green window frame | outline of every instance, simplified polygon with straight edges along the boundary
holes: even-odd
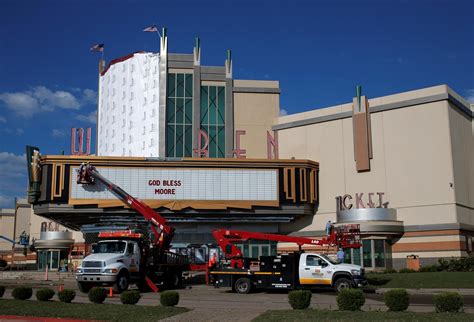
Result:
[[[207,133],[209,137],[209,144],[208,148],[209,152],[209,157],[214,158],[225,158],[225,86],[201,86],[200,118],[200,129]]]
[[[192,157],[192,145],[193,93],[193,74],[183,73],[168,73],[167,84],[166,121],[165,148],[167,157]]]

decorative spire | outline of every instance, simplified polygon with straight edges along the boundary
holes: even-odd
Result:
[[[356,88],[356,95],[359,106],[360,108],[361,104],[361,99],[362,91],[362,87],[361,85],[357,85]]]
[[[201,38],[197,37],[195,39],[195,45],[193,50],[194,56],[194,65],[199,66],[200,64],[201,53],[200,46],[200,39]]]
[[[165,27],[162,28],[161,39],[160,56],[166,56],[168,51],[167,48],[168,41],[167,36],[167,28]]]
[[[225,62],[226,74],[226,78],[232,78],[232,54],[230,49],[228,49],[226,55],[227,53],[227,57]]]

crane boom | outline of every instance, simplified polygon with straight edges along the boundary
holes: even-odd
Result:
[[[17,244],[18,243],[13,240],[5,236],[0,235],[0,239],[3,239],[13,244]]]
[[[244,264],[242,251],[233,243],[243,241],[245,241],[250,239],[283,242],[296,243],[301,249],[301,245],[329,246],[336,246],[344,248],[360,248],[360,225],[347,225],[334,229],[327,238],[320,239],[316,239],[292,236],[265,233],[223,229],[214,230],[212,233],[217,242],[227,258],[231,260],[231,267],[242,268]]]
[[[106,188],[117,196],[122,202],[142,215],[150,224],[151,229],[155,237],[154,244],[163,249],[168,249],[171,243],[171,241],[174,235],[174,228],[168,225],[165,218],[164,218],[143,202],[135,198],[100,174],[94,166],[89,163],[82,163],[78,170],[77,181],[78,184],[94,184],[96,180],[103,184]]]

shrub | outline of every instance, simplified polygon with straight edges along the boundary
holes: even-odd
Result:
[[[12,294],[13,297],[18,300],[25,300],[30,299],[33,293],[31,287],[18,287],[13,289]]]
[[[433,296],[433,300],[436,308],[436,312],[458,312],[462,310],[463,306],[463,298],[459,293],[455,292],[444,292],[446,293],[437,294]]]
[[[436,272],[440,270],[440,266],[438,265],[427,265],[429,266],[424,266],[420,268],[419,272]]]
[[[461,257],[463,258],[458,258],[446,259],[442,258],[438,260],[440,265],[440,270],[445,271],[474,271],[474,257]]]
[[[375,286],[379,286],[387,284],[392,279],[389,277],[380,276],[376,276],[372,277],[368,277],[367,279],[369,284]]]
[[[104,302],[107,296],[107,292],[105,288],[99,287],[92,287],[88,293],[88,297],[91,302],[95,303],[100,304]]]
[[[389,309],[389,311],[404,311],[408,308],[409,304],[409,296],[408,292],[404,289],[393,289],[386,292],[385,291],[384,297],[384,301],[387,306]]]
[[[404,268],[402,269],[401,270],[400,268],[399,273],[413,273],[417,272],[416,270],[408,268]]]
[[[58,297],[61,302],[67,303],[71,303],[74,298],[75,298],[76,294],[74,290],[68,289],[64,289],[58,293]]]
[[[392,268],[388,268],[384,270],[384,273],[388,274],[392,273],[396,273],[397,271],[397,270]]]
[[[175,291],[165,291],[161,293],[160,297],[160,301],[161,305],[166,306],[174,306],[178,304],[179,300],[179,293]]]
[[[359,310],[364,305],[365,301],[365,297],[363,292],[359,289],[344,289],[337,295],[337,303],[340,310],[344,310],[355,311]]]
[[[0,286],[0,298],[4,296],[3,295],[5,291],[5,287],[4,286]]]
[[[137,303],[141,297],[141,296],[139,291],[125,291],[120,295],[120,299],[123,304],[132,304],[132,305]]]
[[[295,291],[290,291],[288,295],[289,303],[293,309],[297,309],[300,310],[305,309],[309,307],[312,295],[311,291],[305,290],[293,290]]]
[[[7,266],[7,262],[3,259],[0,259],[0,268],[3,268]]]
[[[36,298],[40,301],[47,301],[53,298],[54,294],[55,294],[54,290],[47,288],[43,288],[36,291]]]

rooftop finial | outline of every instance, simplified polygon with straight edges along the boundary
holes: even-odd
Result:
[[[362,92],[362,87],[361,85],[357,85],[356,88],[356,94],[357,100],[359,104],[360,107]]]
[[[195,39],[195,46],[193,50],[194,56],[194,65],[199,66],[200,64],[200,59],[201,55],[200,48],[200,39],[201,38],[197,37]]]
[[[227,51],[227,57],[225,62],[226,74],[226,78],[232,78],[232,62],[231,51],[229,48]]]

